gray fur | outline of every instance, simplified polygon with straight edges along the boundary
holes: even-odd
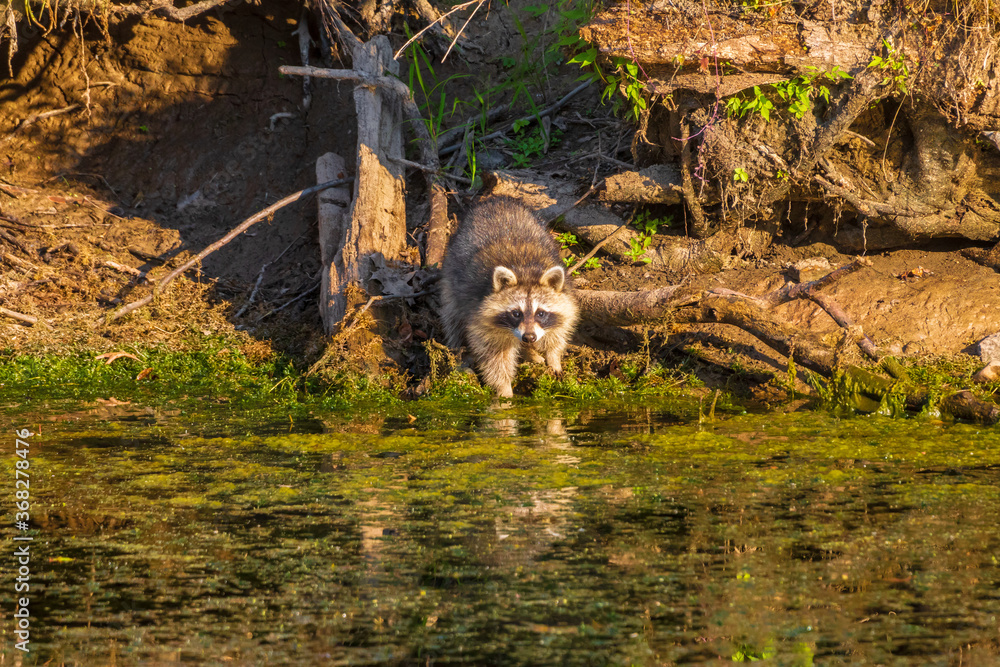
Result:
[[[561,372],[561,358],[577,322],[577,307],[560,261],[558,245],[530,211],[511,198],[495,197],[483,202],[473,210],[450,241],[443,264],[441,317],[448,345],[455,350],[466,345],[484,381],[504,397],[512,396],[511,384],[521,354],[531,361],[544,361],[556,371]]]

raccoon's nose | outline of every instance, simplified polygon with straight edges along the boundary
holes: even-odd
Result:
[[[530,344],[536,342],[536,334],[532,333],[524,333],[522,337],[522,341]]]

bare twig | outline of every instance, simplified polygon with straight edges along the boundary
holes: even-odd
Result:
[[[394,55],[394,59],[398,60],[401,54],[415,41],[437,23],[441,23],[446,18],[452,14],[473,4],[483,4],[483,0],[469,0],[467,2],[457,5],[424,28],[419,31],[410,38]],[[462,34],[460,30],[459,35]]]
[[[479,3],[471,13],[461,28],[457,31],[456,35],[452,41],[442,59],[442,63],[446,60],[451,51],[474,16],[482,6],[486,0],[479,0]]]
[[[268,267],[279,260],[294,246],[304,237],[307,230],[286,247],[279,255],[272,260],[262,265],[258,275],[253,289],[247,301],[234,316],[234,318],[239,318],[245,313],[254,302],[259,291],[265,273]]]
[[[23,270],[38,271],[39,267],[25,260],[19,258],[7,252],[0,252],[0,258],[6,261],[10,264]]]
[[[112,260],[102,260],[100,265],[118,272],[133,276],[141,280],[145,280],[148,282],[155,282],[148,278],[147,274],[133,267],[121,264]]]
[[[454,142],[460,137],[464,136],[466,127],[474,125],[483,119],[483,114],[477,114],[470,117],[463,122],[438,135],[437,140],[439,145],[449,145]],[[487,123],[491,123],[508,110],[508,105],[500,105],[488,110],[485,114],[485,119]]]
[[[846,329],[854,328],[854,323],[841,306],[832,299],[819,293],[819,290],[846,276],[862,268],[871,266],[871,261],[863,257],[858,257],[850,264],[840,267],[816,280],[804,283],[787,285],[760,297],[755,297],[723,288],[717,288],[709,291],[709,294],[727,297],[738,297],[755,303],[765,310],[770,311],[773,307],[796,299],[807,298],[819,305],[840,326]],[[857,344],[867,356],[874,360],[880,359],[876,346],[870,338],[863,334]]]
[[[11,133],[12,134],[24,129],[39,121],[66,113],[75,110],[81,106],[78,104],[73,104],[66,107],[32,115],[21,121],[18,125]]]
[[[857,257],[852,263],[842,266],[815,280],[804,283],[793,284],[782,287],[760,298],[764,305],[773,307],[797,299],[807,297],[807,292],[822,289],[844,277],[861,269],[872,265],[869,259],[862,257]]]
[[[387,158],[407,167],[417,169],[425,173],[439,175],[445,178],[459,182],[468,185],[472,185],[472,180],[466,177],[448,173],[441,172],[440,168],[436,168],[426,165],[401,158],[391,156]]]
[[[177,277],[201,261],[207,256],[225,245],[254,224],[269,217],[282,208],[317,192],[348,183],[353,182],[353,177],[323,183],[301,190],[282,199],[245,220],[218,241],[207,247],[193,258],[176,269],[161,280],[151,294],[143,298],[128,304],[116,312],[108,315],[108,322],[114,321],[131,312],[148,304]]]
[[[596,180],[597,170],[595,166],[594,178],[591,185],[586,192],[585,192],[567,208],[551,218],[545,221],[545,227],[550,228],[561,217],[565,216],[567,212],[573,209],[581,203],[601,186],[605,182],[606,178],[603,178],[599,181]]]
[[[47,328],[51,328],[48,323],[41,319],[1,307],[0,308],[0,314],[30,325],[40,324]]]
[[[254,321],[255,324],[281,311],[306,297],[316,291],[320,288],[320,284],[317,284],[301,293],[281,306],[270,311],[262,315],[255,320]]]
[[[834,319],[838,325],[846,329],[853,329],[854,323],[844,310],[834,301],[827,296],[813,290],[810,290],[805,293],[808,298],[818,305]],[[880,356],[874,342],[866,335],[862,334],[861,338],[858,342],[859,347],[869,358],[875,361],[879,360]]]
[[[571,275],[582,266],[598,252],[600,248],[604,246],[608,242],[620,231],[629,225],[631,221],[624,222],[604,239],[594,246],[590,252],[578,261],[566,271]]]

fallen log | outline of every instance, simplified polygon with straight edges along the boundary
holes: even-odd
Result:
[[[1000,419],[1000,409],[997,405],[983,401],[977,398],[969,391],[962,391],[943,398],[940,404],[941,410],[951,415],[957,419],[961,419],[984,425],[995,425]]]

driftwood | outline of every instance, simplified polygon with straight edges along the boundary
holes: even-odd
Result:
[[[940,409],[956,418],[971,421],[978,424],[993,425],[1000,421],[1000,409],[997,405],[983,401],[977,398],[969,391],[962,391],[942,399]]]
[[[348,210],[352,199],[351,192],[343,186],[322,191],[317,197],[318,211],[318,235],[321,254],[321,282],[319,304],[321,319],[327,334],[331,334],[336,325],[335,312],[336,312],[332,288],[337,282],[335,257],[342,245]],[[346,171],[346,163],[342,157],[334,153],[327,153],[317,158],[316,169],[317,182],[322,182],[342,178]]]
[[[426,265],[439,264],[443,256],[448,236],[447,202],[445,191],[438,181],[439,163],[437,144],[431,137],[409,88],[400,80],[393,77],[381,76],[381,72],[365,72],[349,70],[283,66],[278,69],[283,74],[356,81],[374,89],[390,92],[395,96],[409,122],[407,125],[416,137],[419,143],[426,186],[430,200]],[[386,156],[398,166],[403,164],[402,154]],[[361,47],[356,37],[352,43],[356,49]],[[402,237],[405,242],[405,221],[403,221],[404,233]],[[361,141],[359,132],[359,152]]]
[[[32,326],[39,324],[46,328],[52,329],[46,321],[36,317],[20,313],[15,311],[0,307],[0,314]]]
[[[357,86],[354,91],[358,130],[356,176],[351,207],[340,235],[340,246],[334,258],[335,269],[328,271],[330,282],[328,292],[320,297],[330,301],[325,327],[329,332],[342,319],[348,308],[346,286],[353,283],[366,288],[372,270],[370,258],[377,255],[391,261],[400,259],[406,243],[403,167],[391,159],[403,156],[402,123],[402,105],[399,97],[386,93],[380,86]],[[400,66],[392,58],[391,48],[387,38],[381,35],[364,44],[358,44],[352,53],[355,71],[367,78],[379,78],[384,71],[398,75]]]

